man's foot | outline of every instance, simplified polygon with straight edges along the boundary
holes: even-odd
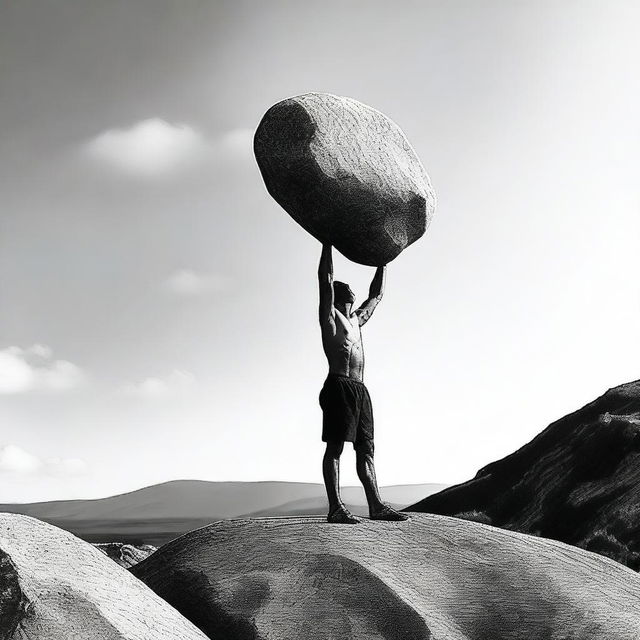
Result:
[[[382,507],[374,511],[370,511],[370,519],[373,520],[396,521],[406,521],[411,519],[407,514],[399,512],[387,505],[382,505]]]
[[[330,523],[339,524],[356,524],[360,522],[360,519],[352,515],[344,505],[340,505],[329,513],[326,520]]]

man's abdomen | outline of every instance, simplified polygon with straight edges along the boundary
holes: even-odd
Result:
[[[343,347],[335,350],[325,349],[329,365],[330,373],[349,377],[362,382],[364,369],[364,356],[361,343],[358,348],[347,349]]]

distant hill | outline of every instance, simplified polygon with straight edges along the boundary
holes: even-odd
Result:
[[[187,620],[127,571],[91,545],[62,530],[35,519],[19,515],[2,513],[0,517],[0,639],[8,640],[206,640],[205,636]]]
[[[173,540],[130,570],[211,638],[230,640],[257,640],[264,638],[295,640],[533,640],[637,640],[640,636],[640,576],[613,561],[564,544],[457,519],[418,513],[409,522],[391,523],[366,520],[356,526],[327,524],[322,518],[279,518],[221,521]]]
[[[640,380],[613,388],[581,409],[553,423],[530,442],[514,453],[481,469],[472,480],[429,496],[406,509],[455,516],[487,523],[509,529],[563,541],[613,558],[636,570],[640,570]]]
[[[160,545],[188,531],[218,520],[258,514],[264,516],[289,515],[300,513],[322,514],[327,510],[324,486],[320,484],[281,482],[212,482],[192,480],[177,480],[147,487],[136,491],[101,499],[42,502],[29,504],[0,504],[0,511],[31,516],[67,530],[90,542],[117,542]],[[442,489],[445,485],[423,484],[419,485],[401,485],[381,488],[382,495],[398,507],[403,507],[423,496]],[[362,488],[348,487],[344,489],[344,500],[357,512],[363,512],[366,502]]]

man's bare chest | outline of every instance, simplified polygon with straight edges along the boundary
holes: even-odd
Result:
[[[355,315],[348,317],[336,310],[335,316],[336,334],[336,341],[346,345],[353,345],[360,344],[362,339],[360,327],[357,316]]]

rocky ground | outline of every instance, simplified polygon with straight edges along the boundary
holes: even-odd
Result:
[[[115,542],[110,543],[101,543],[93,544],[96,548],[124,568],[129,568],[148,557],[152,553],[158,549],[152,545],[134,545]]]
[[[366,520],[358,525],[331,525],[319,518],[276,518],[224,521],[199,529],[167,545],[130,570],[205,632],[210,638],[247,639],[327,640],[331,639],[364,640],[436,639],[441,640],[595,640],[636,640],[640,635],[640,576],[616,562],[565,544],[456,519],[416,513],[409,523],[385,523]]]

